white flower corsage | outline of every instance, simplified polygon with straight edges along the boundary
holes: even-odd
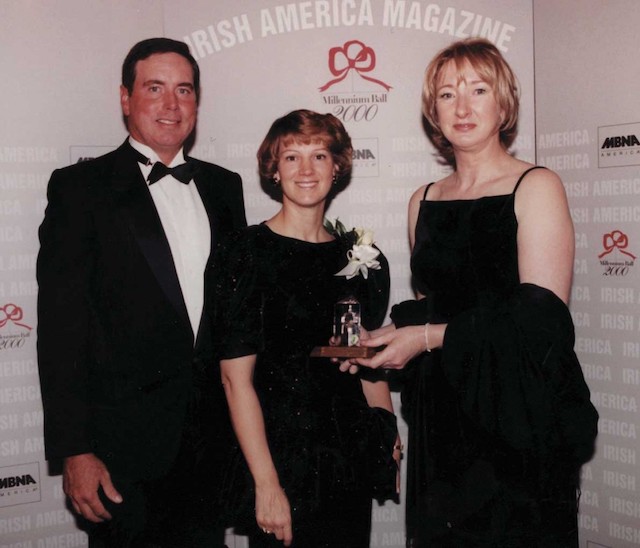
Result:
[[[325,228],[331,233],[343,238],[352,243],[352,248],[347,251],[348,264],[334,275],[339,276],[345,276],[350,279],[360,274],[366,279],[368,278],[368,269],[378,270],[382,268],[377,258],[380,254],[380,251],[374,247],[374,240],[373,231],[362,228],[354,228],[350,231],[347,231],[343,223],[336,218],[333,222],[327,219],[324,221]]]

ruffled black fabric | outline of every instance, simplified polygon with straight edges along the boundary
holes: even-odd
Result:
[[[574,338],[573,325],[567,307],[550,291],[531,284],[521,284],[509,300],[490,306],[476,307],[458,315],[447,327],[443,350],[424,355],[412,370],[412,381],[403,394],[404,413],[412,432],[408,466],[412,472],[407,501],[410,538],[421,539],[451,536],[448,524],[461,525],[457,542],[464,537],[471,547],[484,538],[507,539],[515,546],[573,546],[577,537],[575,518],[580,466],[592,457],[597,430],[598,414],[589,399],[589,392],[573,349]],[[443,424],[432,423],[442,405],[448,410],[449,420]],[[396,310],[408,322],[416,304],[408,304]]]
[[[581,368],[573,349],[575,338],[572,320],[566,305],[550,291],[532,284],[521,284],[510,299],[492,308],[478,307],[461,314],[448,324],[442,358],[444,371],[450,385],[462,396],[461,403],[463,410],[476,421],[479,427],[517,450],[537,453],[540,459],[552,464],[560,456],[578,467],[593,457],[598,415],[589,398],[589,390],[584,380]]]
[[[574,327],[567,306],[550,291],[533,284],[520,284],[510,299],[491,306],[477,307],[460,314],[448,324],[442,355],[443,370],[450,385],[462,396],[462,407],[469,416],[473,416],[480,426],[518,449],[546,451],[562,447],[562,453],[580,466],[593,457],[598,415],[589,398],[589,391],[573,348],[575,341]],[[428,316],[426,299],[400,303],[392,308],[391,318],[397,327],[422,324]]]

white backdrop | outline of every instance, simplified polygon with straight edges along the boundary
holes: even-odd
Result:
[[[567,62],[560,63],[553,38],[568,50],[586,45],[563,42],[564,24],[581,16],[581,0],[564,0],[558,13],[552,0],[451,0],[444,2],[397,0],[325,0],[281,2],[270,0],[131,0],[114,2],[107,0],[0,0],[0,95],[3,99],[0,132],[0,548],[83,547],[87,540],[65,507],[59,476],[51,475],[43,456],[42,416],[35,357],[37,228],[42,219],[47,179],[54,168],[104,153],[120,144],[126,136],[118,101],[121,62],[132,44],[144,38],[161,35],[188,41],[201,66],[203,92],[193,155],[242,173],[249,222],[258,222],[272,215],[279,206],[259,190],[254,153],[272,121],[292,109],[308,108],[341,116],[354,141],[356,158],[353,182],[333,203],[328,216],[340,218],[346,225],[372,228],[392,267],[392,304],[411,297],[405,210],[414,188],[443,174],[421,125],[420,96],[422,73],[435,52],[453,40],[472,34],[488,36],[500,47],[518,75],[523,89],[520,134],[513,152],[531,162],[535,157],[533,4],[536,8],[536,88],[538,95],[538,124],[545,126],[541,143],[557,146],[560,139],[571,139],[577,154],[590,155],[591,168],[597,165],[594,145],[583,144],[574,129],[587,130],[590,143],[597,135],[596,126],[640,121],[640,116],[614,116],[615,106],[602,122],[593,116],[589,122],[560,121],[576,103],[570,89],[552,84],[567,79]],[[585,327],[584,276],[601,276],[597,261],[603,232],[613,232],[607,224],[578,242],[579,258],[588,262],[586,274],[577,271],[574,298],[578,330],[593,329],[579,340],[603,339],[600,316],[591,311],[591,324]],[[371,546],[404,547],[403,504],[375,507]],[[603,495],[600,504],[586,508],[581,545],[598,538],[607,546],[625,546],[623,538],[608,542],[604,516],[598,532],[589,524],[608,509]],[[586,491],[596,494],[605,488],[597,461],[591,466]],[[637,331],[637,272],[619,284],[632,290],[635,299],[628,307]],[[618,354],[637,339],[637,333],[610,331]],[[627,474],[635,492],[635,470],[620,461],[607,469]],[[638,445],[634,438],[611,442],[621,456]],[[637,380],[637,356],[625,356],[629,375]],[[615,19],[622,22],[632,13],[633,0],[615,0],[629,9]],[[610,21],[598,39],[604,41],[619,28]],[[588,352],[585,361],[590,368],[604,362]],[[244,538],[229,536],[229,546],[244,547]],[[618,384],[620,359],[608,370]],[[592,286],[592,306],[599,306],[599,290]],[[540,150],[544,160],[565,154]],[[631,412],[616,420],[632,424]],[[600,343],[580,342],[582,351]],[[634,500],[628,488],[619,498]],[[538,72],[551,82],[541,87]],[[631,24],[621,30],[636,37]],[[595,52],[586,48],[581,50],[586,59]],[[631,223],[620,229],[631,237]],[[618,393],[617,385],[601,391]],[[622,204],[634,196],[621,195]],[[553,138],[557,131],[570,137]],[[587,79],[598,71],[584,71]],[[587,87],[576,92],[587,97]],[[557,158],[553,167],[564,169]],[[575,23],[573,36],[581,36]]]
[[[598,0],[581,0],[579,11],[574,0],[535,0],[536,109],[538,161],[556,170],[565,183],[576,231],[576,257],[571,308],[576,326],[576,347],[600,417],[596,458],[584,467],[580,523],[588,548],[614,548],[640,545],[640,505],[638,471],[640,418],[638,412],[640,380],[640,266],[636,258],[640,255],[640,106],[638,99],[640,80],[635,52],[640,51],[640,13],[637,0],[605,2]]]

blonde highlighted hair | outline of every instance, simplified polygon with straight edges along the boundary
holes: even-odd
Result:
[[[499,130],[500,141],[505,150],[511,146],[516,136],[519,106],[519,92],[517,80],[512,70],[496,47],[488,40],[481,38],[469,38],[454,43],[441,50],[430,62],[425,72],[422,97],[422,110],[428,124],[429,137],[447,162],[453,164],[455,160],[452,146],[443,134],[439,126],[436,110],[437,90],[444,69],[451,60],[459,72],[467,62],[475,70],[482,80],[492,87],[497,102],[503,113],[503,120]]]

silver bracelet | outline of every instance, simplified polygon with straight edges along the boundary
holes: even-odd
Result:
[[[426,349],[427,352],[431,352],[432,348],[430,346],[428,332],[429,323],[426,323],[424,327],[424,335],[425,339]]]

